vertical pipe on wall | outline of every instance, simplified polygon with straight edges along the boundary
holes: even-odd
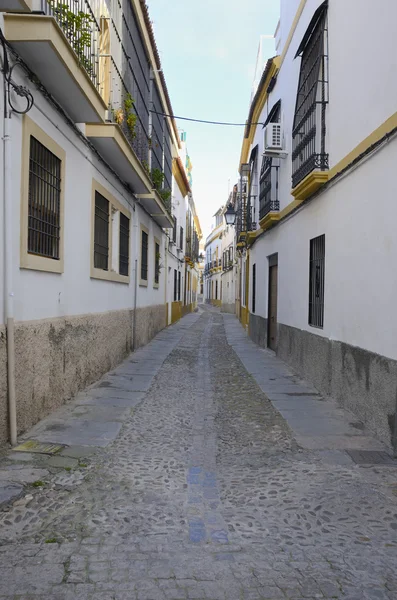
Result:
[[[10,111],[7,111],[7,102],[6,93],[4,87],[4,115],[3,158],[4,226],[4,284],[5,320],[7,335],[7,368],[8,390],[8,402],[9,416],[10,438],[11,445],[16,445],[17,441],[16,394],[15,391],[15,344],[14,321],[14,299],[12,269],[13,263],[13,256],[12,247],[13,241],[12,231],[13,227],[12,208],[12,181],[11,168],[12,164],[11,155],[11,116]]]
[[[132,350],[135,351],[136,347],[136,323],[137,301],[138,279],[138,261],[139,260],[135,259],[135,268],[134,291],[134,303],[133,320],[132,343]]]

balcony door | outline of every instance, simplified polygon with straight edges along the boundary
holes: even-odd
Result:
[[[278,293],[278,255],[276,254],[269,257],[269,275],[268,282],[269,280],[268,301],[268,347],[276,352],[277,348],[277,315]]]

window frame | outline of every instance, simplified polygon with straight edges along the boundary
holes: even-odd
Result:
[[[91,224],[90,264],[90,278],[126,284],[130,284],[131,264],[131,212],[126,208],[100,183],[96,180],[92,178]],[[96,192],[103,196],[109,203],[109,234],[108,241],[109,245],[108,270],[101,269],[94,266],[95,221],[95,198]],[[128,275],[122,275],[113,269],[113,220],[116,212],[123,213],[129,220],[129,256]],[[117,262],[119,269],[119,256]],[[120,218],[118,225],[120,230]],[[118,245],[118,253],[119,251],[119,243]]]
[[[64,273],[64,202],[66,159],[66,151],[60,146],[42,129],[28,116],[24,114],[23,123],[22,162],[21,185],[21,210],[20,233],[20,268],[49,272],[59,274]],[[30,142],[31,135],[49,151],[60,160],[60,201],[59,224],[60,229],[59,242],[59,259],[28,253],[29,199]]]
[[[329,153],[325,151],[328,145],[326,113],[329,99],[328,36],[328,2],[326,0],[316,10],[295,56],[301,58],[292,129],[292,188],[294,189],[314,171],[327,171],[329,167]],[[313,60],[313,54],[317,43],[319,52]]]
[[[158,247],[158,251],[160,255],[161,244],[160,246],[160,241],[158,238],[154,237],[154,268],[153,287],[158,290],[160,283],[160,256],[157,264],[157,245]],[[156,274],[157,276],[157,282],[156,279]]]
[[[142,287],[148,287],[149,277],[150,253],[150,244],[149,239],[150,241],[149,229],[141,223],[140,225],[139,251],[139,285]],[[147,279],[142,279],[142,233],[146,233],[147,235]]]
[[[309,284],[308,307],[308,326],[320,329],[324,329],[325,299],[325,274],[326,260],[325,253],[326,249],[325,242],[325,233],[309,240]],[[317,292],[317,274],[319,271],[319,295],[320,301],[316,302]],[[317,243],[317,248],[314,247]]]

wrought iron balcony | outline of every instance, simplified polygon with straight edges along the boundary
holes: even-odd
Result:
[[[264,157],[262,165],[260,181],[260,221],[270,213],[279,211],[278,189],[279,167],[279,159]]]
[[[108,100],[111,113],[112,120],[119,124],[125,136],[136,154],[149,174],[149,146],[148,123],[148,110],[146,106],[138,112],[136,102],[131,93],[133,86],[133,75],[130,70],[126,70],[126,78],[123,78],[112,57],[111,59],[110,70],[110,87]]]
[[[97,0],[65,0],[42,0],[42,12],[47,15],[54,17],[77,56],[80,64],[86,71],[97,89],[99,89],[99,43],[101,31],[100,20],[100,2]]]

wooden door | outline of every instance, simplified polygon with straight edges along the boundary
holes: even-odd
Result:
[[[276,351],[277,347],[277,295],[278,273],[278,266],[274,265],[269,267],[269,291],[268,314],[268,347],[275,351]]]

